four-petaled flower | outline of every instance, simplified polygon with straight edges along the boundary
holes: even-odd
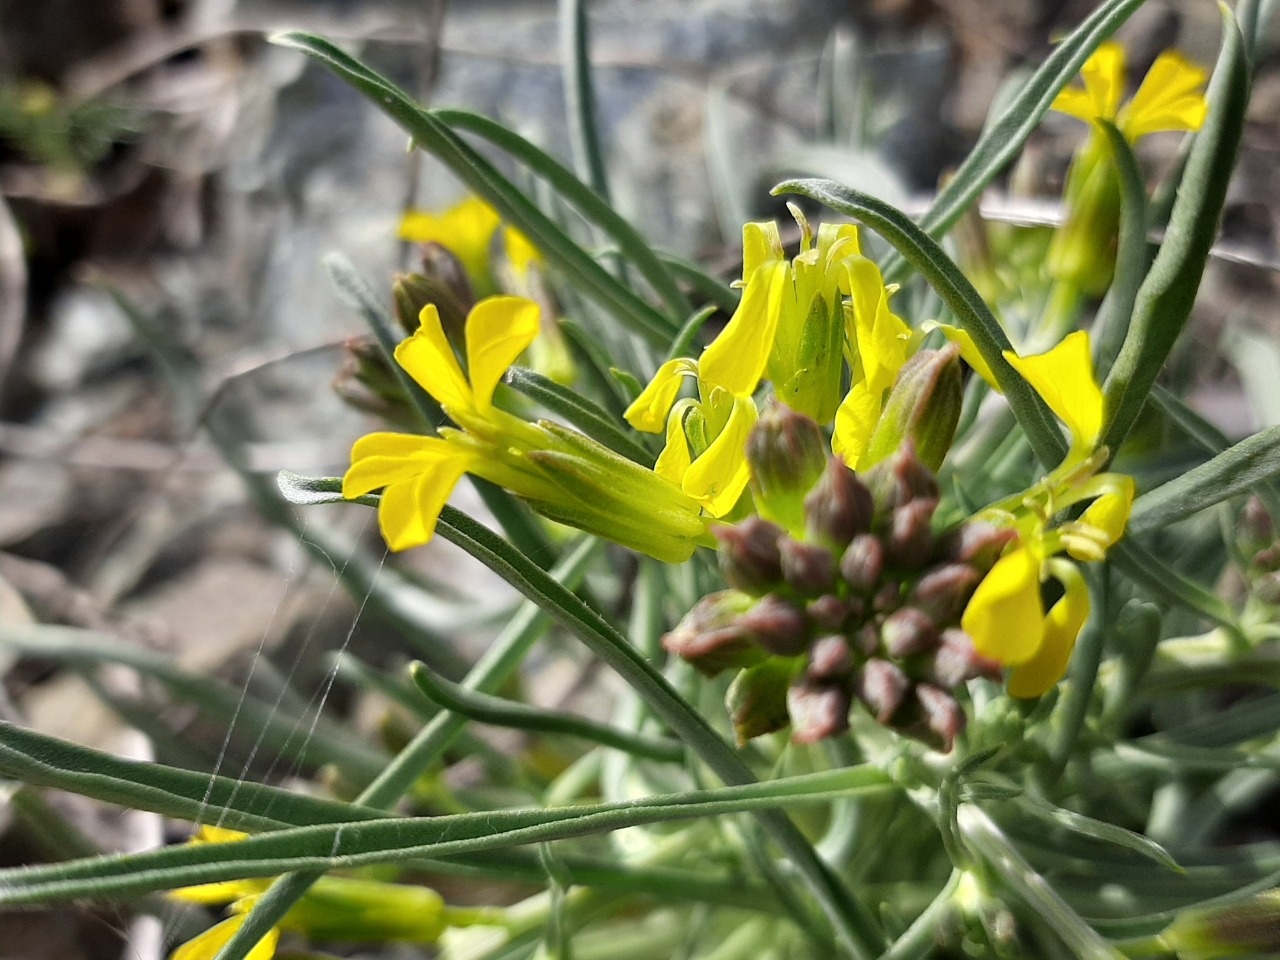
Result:
[[[444,505],[463,473],[472,473],[515,493],[544,515],[673,563],[689,558],[698,543],[711,542],[697,503],[671,482],[577,432],[543,420],[532,424],[495,406],[494,393],[504,373],[538,333],[539,309],[532,301],[514,297],[490,297],[476,305],[467,318],[465,332],[467,370],[465,374],[446,337],[434,305],[423,308],[418,331],[395,349],[395,361],[439,403],[457,427],[441,427],[435,437],[379,432],[357,440],[352,451],[352,464],[343,478],[343,495],[350,500],[383,488],[378,513],[382,533],[391,550],[404,550],[430,541]]]

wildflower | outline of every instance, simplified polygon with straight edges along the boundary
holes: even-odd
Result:
[[[865,257],[854,257],[847,261],[851,301],[846,306],[847,337],[852,369],[852,386],[836,412],[832,450],[853,469],[866,469],[878,461],[866,455],[883,409],[885,396],[910,354],[911,330],[889,307],[889,300],[896,288],[886,286],[878,267]]]
[[[1090,612],[1088,589],[1079,570],[1059,553],[1080,561],[1099,561],[1124,533],[1135,493],[1133,478],[1117,473],[1095,473],[1106,457],[1105,449],[1094,451],[1103,423],[1103,396],[1094,376],[1088,334],[1078,331],[1044,354],[1022,358],[1008,350],[1003,355],[1067,426],[1072,442],[1063,463],[1032,489],[984,511],[980,516],[1016,532],[1017,538],[977,587],[960,622],[980,654],[1012,668],[1008,690],[1016,697],[1038,697],[1052,687],[1065,671],[1074,643]],[[1062,586],[1064,594],[1046,613],[1042,598],[1042,584],[1052,578]],[[1065,510],[1088,501],[1089,505],[1078,518],[1051,527],[1054,518]]]
[[[743,298],[727,325],[697,360],[678,358],[665,362],[624,416],[635,428],[649,432],[666,432],[667,443],[654,468],[700,502],[712,517],[724,516],[735,506],[750,477],[744,450],[745,441],[758,417],[752,397],[767,371],[779,401],[819,423],[830,423],[839,403],[845,333],[843,299],[849,292],[851,262],[860,258],[856,226],[822,224],[816,236],[797,209],[791,209],[801,228],[801,251],[793,260],[786,259],[776,223],[749,223],[743,227]],[[676,399],[686,379],[697,382],[698,398]]]
[[[283,930],[300,932],[314,938],[353,941],[404,941],[434,944],[448,927],[493,922],[496,913],[485,909],[449,908],[437,892],[426,887],[341,877],[326,876],[319,879],[251,950],[247,960],[271,960]],[[271,878],[250,878],[181,888],[169,894],[177,899],[208,905],[228,904],[233,915],[178,948],[169,960],[212,960],[241,927],[250,909],[273,882]],[[194,844],[231,843],[245,838],[246,834],[203,825],[190,842]]]
[[[465,375],[449,344],[434,305],[423,308],[418,331],[395,349],[395,361],[439,403],[457,427],[442,427],[435,437],[379,432],[358,440],[352,449],[352,464],[343,478],[343,496],[352,499],[383,488],[378,510],[380,527],[390,549],[399,551],[430,541],[443,506],[464,473],[472,473],[511,491],[549,518],[564,522],[670,562],[688,559],[697,543],[710,543],[697,503],[659,475],[624,458],[586,436],[545,421],[530,423],[496,407],[493,393],[506,370],[539,332],[539,308],[531,301],[513,297],[490,297],[476,305],[467,318],[465,332],[467,371]]]
[[[1099,47],[1082,68],[1083,87],[1070,87],[1060,91],[1051,108],[1091,123],[1098,120],[1111,121],[1131,144],[1153,132],[1198,130],[1204,120],[1208,107],[1201,91],[1207,73],[1173,50],[1159,56],[1129,103],[1121,105],[1125,76],[1125,60],[1122,46],[1110,41]],[[1103,133],[1095,128],[1073,161],[1068,177],[1064,198],[1066,216],[1051,245],[1046,266],[1050,275],[1077,285],[1087,293],[1101,293],[1109,283],[1114,266],[1113,248],[1119,220],[1119,186],[1109,146]]]
[[[474,196],[469,196],[456,205],[440,213],[418,210],[409,211],[402,219],[399,229],[400,239],[423,244],[439,244],[453,254],[464,267],[476,298],[482,298],[495,292],[498,283],[492,255],[494,237],[501,225],[499,214],[483,200]],[[507,263],[520,275],[524,275],[539,258],[536,248],[515,227],[502,227],[502,245]]]

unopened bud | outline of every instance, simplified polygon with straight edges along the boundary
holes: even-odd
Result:
[[[939,639],[937,630],[933,622],[922,612],[912,607],[904,607],[888,615],[881,627],[881,635],[883,646],[890,657],[903,658],[926,652],[936,648]]]
[[[935,542],[931,526],[932,518],[937,506],[937,500],[915,499],[894,509],[889,533],[886,539],[886,558],[890,564],[901,569],[918,569],[928,562],[933,554]]]
[[[828,634],[815,641],[809,653],[809,660],[806,670],[807,676],[816,681],[832,681],[848,676],[853,671],[853,659],[848,643],[844,636],[837,634]]]
[[[828,459],[827,443],[817,422],[778,402],[768,406],[748,435],[745,452],[751,471],[751,489],[761,515],[797,533],[804,529],[804,497],[821,476]]]
[[[955,739],[965,728],[966,717],[955,697],[948,691],[923,682],[917,686],[914,692],[922,710],[927,728],[938,739],[934,742],[941,747],[942,752],[948,752],[952,749]]]
[[[819,630],[830,632],[838,632],[843,630],[847,622],[860,614],[863,606],[859,598],[844,600],[834,594],[826,594],[806,604],[806,613],[811,623]]]
[[[1258,497],[1250,496],[1241,512],[1237,525],[1237,538],[1241,552],[1247,558],[1251,559],[1274,544],[1275,540],[1275,531],[1272,518]]]
[[[796,606],[776,595],[770,594],[762,598],[749,610],[738,618],[738,623],[754,640],[771,653],[781,656],[797,656],[808,647],[808,626],[805,616]]]
[[[833,685],[800,683],[792,685],[788,690],[787,703],[793,729],[792,740],[798,744],[808,744],[843,733],[848,729],[848,714],[851,703],[850,695],[841,687]]]
[[[857,535],[867,533],[871,528],[874,510],[871,492],[843,462],[836,458],[829,458],[826,467],[816,485],[804,500],[805,528],[810,538],[837,548],[844,548]]]
[[[450,342],[459,347],[463,342],[466,317],[475,303],[467,278],[459,263],[448,250],[438,244],[429,244],[424,247],[424,272],[398,275],[393,280],[392,292],[395,315],[401,326],[411,335],[418,330],[421,310],[429,304],[434,304],[439,314],[442,325]]]
[[[729,585],[750,594],[761,595],[781,584],[782,574],[779,540],[784,534],[782,528],[768,521],[753,517],[739,524],[712,527],[712,532],[719,542],[718,556],[722,574]]]
[[[739,624],[739,617],[751,604],[750,598],[738,591],[728,590],[711,594],[701,599],[661,641],[665,649],[682,657],[707,676],[713,676],[727,668],[753,665],[766,655],[756,644],[752,636]]]
[[[884,564],[884,548],[879,539],[869,534],[863,534],[854,538],[842,556],[840,566],[841,577],[848,585],[851,591],[858,594],[867,595],[871,594],[879,584]]]
[[[933,682],[944,689],[951,689],[980,676],[995,680],[999,679],[1001,670],[1000,663],[978,655],[970,637],[963,631],[957,628],[950,628],[942,632],[941,641],[927,673]]]
[[[836,573],[835,559],[830,551],[824,547],[794,540],[789,537],[783,537],[778,542],[781,558],[781,565],[784,582],[803,595],[816,596],[828,592],[835,587]]]
[[[416,429],[418,425],[416,413],[408,401],[403,387],[385,353],[370,336],[348,339],[344,345],[347,357],[333,385],[335,392],[352,407],[380,418],[390,425]]]
[[[966,564],[951,563],[930,571],[912,588],[906,601],[908,605],[922,611],[935,623],[944,625],[957,621],[981,578],[976,569]]]
[[[962,399],[962,380],[958,346],[951,344],[941,350],[921,350],[908,360],[899,373],[890,391],[865,455],[867,463],[877,463],[887,458],[906,441],[914,441],[915,451],[921,463],[934,471],[939,469],[951,445],[959,418]]]
[[[1005,548],[1017,536],[1013,529],[997,527],[981,521],[967,521],[948,533],[946,538],[945,551],[947,558],[956,562],[971,565],[981,573],[989,571]]]
[[[911,681],[900,667],[889,661],[878,658],[871,658],[859,669],[855,683],[855,689],[858,696],[881,724],[888,723],[902,704],[911,687]]]
[[[916,454],[914,441],[908,438],[889,460],[880,463],[863,474],[863,479],[871,490],[878,514],[888,511],[916,499],[939,499],[940,493],[935,474]]]
[[[787,707],[788,689],[791,678],[791,666],[789,662],[772,658],[761,663],[743,670],[735,677],[726,694],[726,703],[738,743],[743,744],[756,737],[783,729],[791,722]]]
[[[1182,960],[1204,960],[1240,956],[1271,956],[1280,951],[1280,890],[1272,889],[1234,903],[1182,911],[1160,936],[1162,943]]]

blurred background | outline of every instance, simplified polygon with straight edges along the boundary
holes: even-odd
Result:
[[[405,210],[445,208],[463,197],[459,185],[358,94],[318,65],[265,41],[274,30],[303,29],[332,38],[429,104],[467,108],[500,120],[562,159],[570,159],[556,4],[547,0],[93,0],[0,0],[0,625],[34,621],[92,630],[102,645],[39,648],[0,644],[0,716],[105,750],[276,781],[322,768],[329,751],[362,750],[352,731],[395,745],[394,695],[351,697],[351,671],[431,656],[445,673],[476,654],[512,601],[488,573],[440,543],[397,560],[403,574],[439,584],[440,608],[414,612],[421,622],[455,623],[461,609],[472,629],[428,639],[403,637],[395,617],[365,610],[362,588],[384,565],[370,511],[329,506],[295,516],[273,494],[276,471],[338,475],[369,420],[341,403],[331,386],[344,372],[344,342],[364,326],[327,277],[322,257],[342,253],[388,301],[391,277],[414,259],[396,232]],[[994,101],[1095,5],[1083,0],[600,0],[589,4],[600,128],[615,206],[659,246],[737,274],[741,223],[786,213],[767,189],[787,174],[827,175],[914,210],[975,140]],[[1280,421],[1276,235],[1280,229],[1280,74],[1275,22],[1263,50],[1243,160],[1229,202],[1221,248],[1206,282],[1185,367],[1199,408],[1233,437]],[[0,794],[0,865],[59,855],[41,817],[67,817],[110,850],[158,843],[174,829],[64,801],[52,815],[13,787]],[[1,915],[0,958],[159,956],[111,912]],[[1151,0],[1122,30],[1134,80],[1171,45],[1207,66],[1217,57],[1219,12],[1209,0]],[[991,217],[1047,218],[1081,125],[1050,114],[1013,175],[1018,189],[991,197]],[[540,656],[536,700],[591,700],[611,681],[554,644]],[[168,698],[177,677],[220,677],[203,711]],[[241,714],[240,691],[289,725],[269,738]],[[1153,173],[1171,160],[1179,138],[1150,137],[1143,149]],[[329,732],[316,719],[320,703],[353,723]],[[348,650],[346,671],[333,672],[332,651]]]

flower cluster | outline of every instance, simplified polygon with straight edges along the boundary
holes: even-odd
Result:
[[[823,437],[816,424],[797,414],[773,412],[777,429],[757,429],[750,446],[753,475],[770,478],[776,499],[779,474],[791,467],[791,494],[802,494],[801,528],[791,530],[759,517],[716,528],[721,568],[731,588],[704,598],[664,639],[664,645],[710,675],[727,668],[742,668],[730,696],[736,730],[742,740],[791,724],[795,742],[811,742],[845,731],[852,702],[858,699],[878,721],[948,749],[966,722],[954,691],[974,676],[999,676],[999,663],[979,656],[959,622],[972,593],[1014,534],[980,523],[964,523],[944,533],[935,533],[932,522],[940,498],[936,480],[908,443],[893,457],[860,477],[838,459],[822,458]]]

